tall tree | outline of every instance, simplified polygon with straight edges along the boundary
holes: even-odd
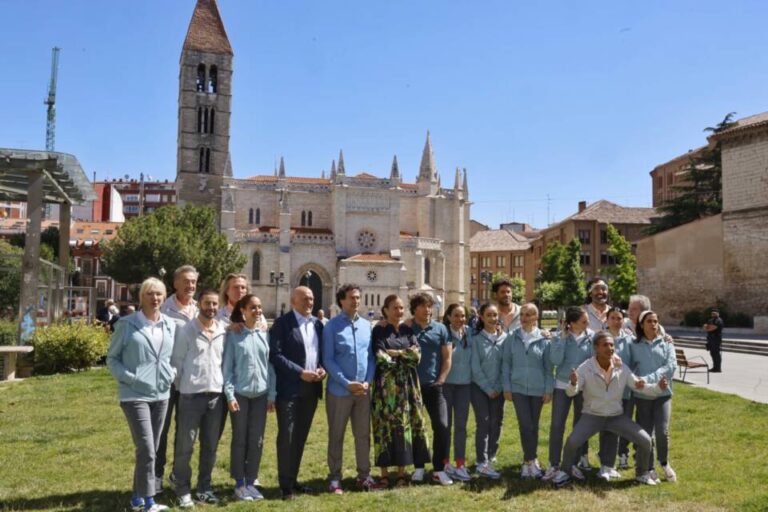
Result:
[[[106,274],[119,282],[130,284],[139,283],[148,276],[158,276],[162,267],[167,272],[163,278],[170,294],[172,290],[172,274],[175,269],[186,264],[194,265],[200,273],[198,288],[217,288],[228,273],[241,271],[248,258],[240,253],[237,245],[229,245],[225,236],[218,231],[214,209],[207,207],[197,207],[189,204],[182,208],[174,205],[160,208],[151,214],[130,219],[124,223],[113,240],[109,241],[105,246],[102,258]]]
[[[704,148],[699,154],[689,157],[687,165],[682,175],[683,182],[672,187],[676,193],[674,198],[656,209],[663,215],[646,230],[651,234],[656,233],[708,216],[720,213],[722,209],[722,180],[721,145],[718,141],[712,146]],[[715,134],[732,127],[737,124],[732,119],[736,112],[731,112],[725,116],[723,120],[714,127],[708,127],[703,130],[711,134]]]
[[[581,266],[580,258],[582,247],[580,241],[575,237],[566,247],[566,258],[563,265],[561,277],[562,287],[562,291],[560,299],[560,305],[565,306],[582,305],[585,295],[585,276]]]
[[[637,287],[637,260],[631,249],[631,245],[619,232],[613,225],[608,224],[607,228],[608,244],[608,253],[614,258],[614,264],[608,267],[601,269],[601,273],[609,277],[608,281],[611,297],[614,303],[620,304],[624,306],[628,306],[630,296],[636,293]]]

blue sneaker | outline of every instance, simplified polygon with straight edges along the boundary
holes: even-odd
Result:
[[[143,498],[139,496],[135,496],[131,498],[130,505],[132,512],[142,512],[144,509],[144,505],[145,503]]]

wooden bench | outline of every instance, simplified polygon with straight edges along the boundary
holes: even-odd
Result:
[[[690,359],[699,359],[701,362],[689,360],[686,356],[684,350],[680,348],[675,348],[676,355],[676,359],[680,375],[683,382],[685,382],[685,378],[689,369],[693,373],[701,373],[703,369],[707,376],[707,384],[709,384],[709,367],[705,360],[700,356],[695,356]]]
[[[18,354],[30,353],[34,350],[32,346],[0,346],[0,356],[3,356],[3,365],[2,380],[15,380],[17,358]]]

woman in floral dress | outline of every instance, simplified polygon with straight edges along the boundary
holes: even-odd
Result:
[[[388,466],[398,466],[396,486],[406,486],[405,466],[430,462],[430,456],[423,414],[423,404],[418,380],[417,369],[420,358],[419,344],[411,328],[400,322],[404,314],[404,302],[396,295],[390,295],[385,299],[382,311],[386,324],[374,327],[372,337],[376,362],[376,375],[373,386],[372,419],[375,464],[381,468],[382,484],[389,485]]]

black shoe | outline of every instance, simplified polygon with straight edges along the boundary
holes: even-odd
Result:
[[[710,370],[710,373],[722,373],[722,370],[718,368],[716,369],[714,369]]]
[[[288,490],[282,489],[281,492],[281,496],[283,500],[288,501],[296,499],[296,495],[294,491],[292,490]]]
[[[311,495],[315,492],[313,488],[298,483],[293,486],[292,492],[296,494],[307,494]]]

